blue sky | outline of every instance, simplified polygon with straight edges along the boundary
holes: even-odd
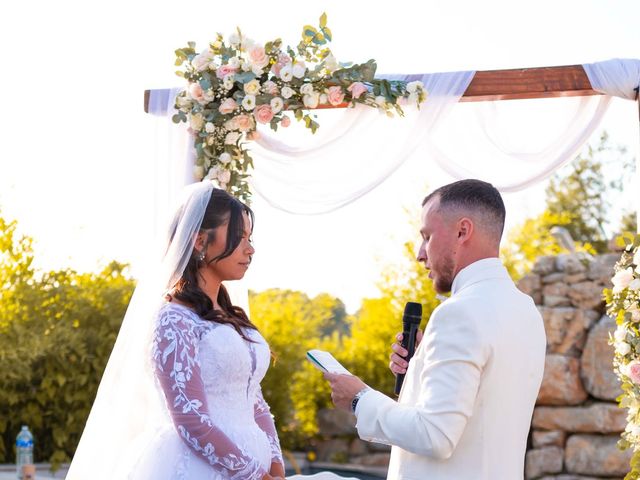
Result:
[[[3,114],[0,118],[0,209],[5,216],[19,220],[22,231],[34,237],[38,264],[48,269],[69,266],[89,271],[113,258],[134,262],[145,249],[149,232],[150,176],[153,166],[153,122],[142,110],[142,90],[180,85],[173,73],[173,50],[194,39],[202,46],[219,31],[228,35],[237,25],[258,42],[281,36],[286,43],[296,44],[302,24],[313,23],[326,10],[334,36],[332,48],[339,61],[363,61],[375,57],[382,73],[408,73],[543,66],[592,62],[617,57],[640,58],[639,1],[482,1],[408,1],[377,4],[345,1],[305,2],[138,1],[82,2],[12,2],[3,7],[0,43],[2,66]],[[398,260],[401,244],[414,235],[404,209],[418,203],[427,189],[448,180],[441,172],[415,170],[418,160],[411,161],[368,197],[329,216],[297,217],[273,210],[257,197],[255,201],[257,256],[247,281],[251,288],[275,287],[301,289],[312,294],[326,291],[342,298],[353,312],[362,297],[376,295],[375,284],[383,267]],[[639,140],[637,117],[632,102],[614,103],[604,124],[614,141],[637,152]],[[542,185],[522,194],[506,196],[511,225],[540,209]],[[415,179],[408,189],[407,178]]]

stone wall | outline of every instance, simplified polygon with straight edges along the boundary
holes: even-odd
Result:
[[[621,392],[617,379],[612,370],[613,348],[608,345],[608,334],[615,329],[615,322],[604,314],[603,288],[609,287],[614,265],[620,254],[607,254],[582,262],[572,255],[542,257],[536,263],[531,274],[519,281],[519,287],[533,297],[543,317],[547,338],[547,353],[544,376],[536,407],[533,415],[529,449],[526,456],[526,479],[567,480],[606,478],[622,478],[628,471],[631,452],[620,452],[615,445],[626,424],[626,412],[616,406],[615,399]]]
[[[603,288],[609,287],[614,265],[620,254],[614,253],[599,256],[587,262],[570,255],[543,257],[537,261],[531,274],[519,281],[519,289],[532,296],[543,317],[547,338],[547,354],[543,381],[533,416],[526,461],[525,479],[558,480],[586,480],[621,478],[628,472],[631,452],[620,452],[615,446],[626,423],[626,412],[616,406],[615,399],[621,392],[617,379],[612,370],[613,349],[608,344],[608,332],[615,330],[615,322],[604,315]],[[355,417],[349,413],[326,409],[319,414],[320,429],[326,440],[315,445],[319,461],[344,462],[383,468],[389,463],[389,448],[357,439],[355,428]]]

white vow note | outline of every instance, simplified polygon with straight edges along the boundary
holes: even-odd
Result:
[[[348,370],[333,357],[331,353],[320,350],[314,349],[307,352],[307,359],[317,368],[323,372],[352,375]]]

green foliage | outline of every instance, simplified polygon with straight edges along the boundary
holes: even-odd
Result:
[[[258,293],[250,292],[250,304],[252,319],[269,344],[275,358],[262,384],[264,394],[274,415],[283,446],[290,449],[304,446],[306,441],[318,433],[316,414],[317,410],[330,405],[330,389],[321,374],[306,361],[306,351],[315,347],[335,352],[340,346],[340,332],[346,332],[348,328],[345,308],[341,301],[325,293],[311,299],[304,293],[286,290],[271,289]]]
[[[0,218],[0,367],[0,462],[13,462],[15,437],[22,424],[28,424],[34,435],[36,461],[50,461],[55,468],[58,464],[71,458],[78,442],[133,288],[133,282],[126,274],[124,265],[114,262],[99,273],[80,274],[70,270],[55,271],[39,274],[32,269],[33,254],[29,237],[17,238],[15,222],[8,222]]]
[[[544,255],[555,255],[563,251],[548,231],[554,226],[561,226],[567,229],[574,240],[576,250],[592,253],[601,253],[607,251],[608,245],[607,227],[611,226],[609,194],[621,191],[624,175],[633,168],[633,160],[626,156],[625,149],[611,144],[605,131],[595,147],[589,146],[569,165],[552,177],[546,190],[546,206],[544,211],[537,216],[526,220],[507,234],[501,253],[506,265],[514,279],[518,279],[528,272],[537,258]],[[628,214],[622,220],[620,231],[635,231],[635,219]],[[613,171],[620,173],[609,181],[606,175]]]

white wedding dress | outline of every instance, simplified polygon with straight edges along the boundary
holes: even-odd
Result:
[[[154,333],[152,355],[157,378],[164,393],[173,425],[158,434],[142,456],[129,477],[133,480],[224,480],[228,479],[249,480],[260,480],[274,461],[282,463],[282,455],[272,415],[262,395],[260,384],[269,366],[271,352],[266,342],[257,330],[244,329],[243,333],[251,342],[242,338],[232,326],[202,319],[189,308],[173,303],[167,303],[160,309]],[[333,474],[325,473],[311,477],[321,479],[342,478]]]

